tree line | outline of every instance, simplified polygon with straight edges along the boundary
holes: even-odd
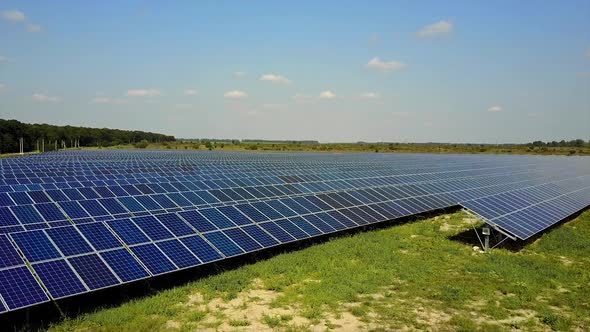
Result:
[[[82,147],[95,146],[104,147],[122,144],[132,144],[143,141],[152,142],[162,142],[175,141],[175,137],[158,133],[102,128],[93,128],[69,126],[60,126],[45,124],[29,124],[14,120],[8,120],[0,119],[0,153],[8,153],[19,152],[20,138],[23,138],[23,144],[24,152],[39,150],[50,151],[67,147]]]
[[[579,148],[586,147],[590,147],[590,139],[587,143],[582,139],[576,139],[574,140],[568,141],[562,140],[558,142],[558,141],[545,142],[541,141],[535,141],[531,143],[527,144],[530,146],[537,147],[574,147]]]

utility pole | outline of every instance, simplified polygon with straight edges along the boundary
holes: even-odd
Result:
[[[43,137],[42,142],[42,151],[44,154],[45,150],[45,141]]]
[[[24,141],[22,137],[20,137],[19,141],[20,155],[23,155],[24,153]]]

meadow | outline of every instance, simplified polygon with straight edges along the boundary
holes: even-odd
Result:
[[[241,151],[287,151],[310,152],[354,152],[389,153],[436,153],[479,154],[523,154],[546,155],[590,155],[590,146],[572,147],[565,147],[535,146],[527,144],[453,144],[431,143],[319,143],[284,142],[277,143],[267,142],[243,142],[226,140],[222,141],[187,141],[179,140],[174,142],[152,143],[142,143],[119,145],[108,147],[116,149],[163,149]]]

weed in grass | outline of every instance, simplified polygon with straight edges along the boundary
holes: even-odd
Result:
[[[227,323],[231,326],[236,327],[242,327],[251,325],[250,321],[249,321],[246,319],[232,319]]]
[[[191,311],[191,312],[187,314],[187,320],[190,321],[195,322],[199,322],[201,321],[207,316],[208,312],[204,310],[198,310],[194,311]]]

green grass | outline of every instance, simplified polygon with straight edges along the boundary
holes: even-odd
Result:
[[[255,143],[245,143],[233,144],[229,142],[214,142],[212,149],[218,151],[244,151],[257,152],[272,151],[315,152],[350,152],[393,153],[426,153],[447,154],[451,153],[462,154],[516,154],[539,155],[590,155],[590,147],[535,147],[524,144],[495,145],[491,144],[466,144],[408,143],[319,143],[315,144],[297,143],[269,143],[265,142]],[[181,150],[209,150],[204,144],[182,141],[174,141],[176,142],[150,143],[144,149]],[[104,147],[107,149],[136,149],[137,147],[131,144]],[[97,149],[97,147],[85,147],[85,149]]]
[[[432,324],[443,330],[471,331],[475,330],[500,331],[516,328],[527,330],[590,330],[590,212],[586,212],[576,219],[553,230],[518,252],[498,249],[486,254],[474,252],[470,245],[451,240],[451,236],[471,228],[462,219],[468,217],[461,213],[341,237],[297,251],[281,254],[266,260],[191,282],[185,285],[134,300],[117,307],[103,309],[52,325],[50,329],[54,331],[90,330],[111,331],[129,331],[170,330],[170,322],[178,322],[183,330],[193,330],[204,327],[254,329],[257,324],[280,330],[305,330],[322,323],[327,329],[339,327],[339,316],[348,315],[357,319],[360,327],[381,330],[402,329],[428,329]],[[274,294],[260,320],[243,314],[256,301],[234,308],[240,316],[233,316],[229,309],[193,307],[187,305],[189,297],[200,294],[206,306],[211,301],[229,301],[254,288],[253,280],[258,286]],[[291,310],[281,315],[275,314],[271,310]],[[443,223],[453,225],[445,230],[440,228]]]

